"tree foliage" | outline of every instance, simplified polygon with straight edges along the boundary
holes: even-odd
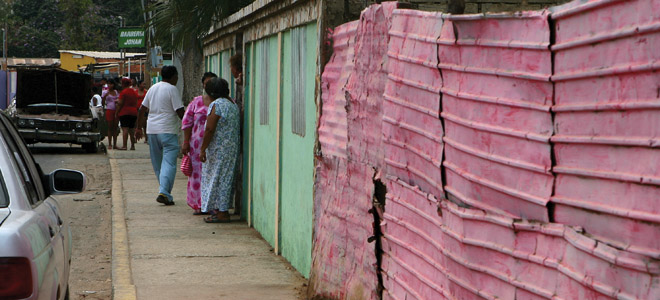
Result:
[[[167,51],[175,51],[176,58],[181,61],[182,67],[179,77],[184,83],[182,98],[186,101],[201,93],[201,85],[197,83],[204,71],[202,47],[202,41],[213,25],[249,4],[253,0],[166,0],[150,5],[148,11],[153,14],[148,25],[155,29],[155,42]]]
[[[119,16],[123,17],[125,26],[144,26],[145,21],[140,0],[0,0],[0,22],[8,21],[8,56],[13,57],[59,57],[58,50],[118,51],[117,40],[117,30],[119,26]]]
[[[158,44],[167,49],[183,49],[185,45],[194,42],[200,43],[213,25],[223,19],[254,1],[252,0],[233,0],[229,1],[203,0],[171,0],[167,1],[160,1],[150,6],[149,10],[154,13],[149,25],[155,27],[155,38]]]

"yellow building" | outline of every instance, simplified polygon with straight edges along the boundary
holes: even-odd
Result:
[[[121,58],[120,52],[107,52],[89,51],[67,50],[59,50],[60,56],[61,68],[70,71],[79,71],[81,67],[84,67],[90,64],[106,63],[113,62],[119,62]],[[124,55],[125,59],[132,59],[138,56],[144,56],[144,53],[125,53]]]

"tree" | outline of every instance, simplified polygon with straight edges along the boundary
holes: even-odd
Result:
[[[0,0],[0,22],[8,24],[8,55],[12,57],[59,57],[59,50],[66,48],[70,50],[119,51],[117,44],[117,30],[119,26],[119,16],[123,17],[126,26],[144,26],[144,20],[140,0]]]
[[[92,6],[92,0],[61,0],[59,4],[60,11],[65,15],[64,28],[65,38],[61,44],[62,48],[80,50],[93,50],[95,45],[95,40],[99,38],[98,35],[88,34],[88,30],[93,27],[93,23],[92,16],[90,14]]]
[[[60,29],[62,17],[55,0],[21,0],[12,2],[9,12],[5,17],[9,24],[8,41],[8,55],[15,57],[59,57],[58,51],[60,42],[62,38]]]
[[[184,83],[183,100],[187,101],[200,94],[202,89],[201,85],[197,84],[203,73],[203,63],[202,40],[207,34],[212,25],[249,4],[253,0],[218,1],[212,0],[171,0],[158,2],[150,6],[149,10],[154,13],[149,25],[155,27],[155,39],[165,50],[175,50],[176,56],[182,62],[183,70],[179,70],[180,76]]]

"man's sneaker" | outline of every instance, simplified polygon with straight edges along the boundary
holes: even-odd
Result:
[[[167,196],[163,194],[159,194],[156,200],[159,203],[161,203],[165,205],[174,205],[174,201],[170,201]]]

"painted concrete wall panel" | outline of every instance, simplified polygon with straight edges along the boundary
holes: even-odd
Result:
[[[233,97],[235,88],[233,83],[234,81],[233,77],[231,73],[230,63],[230,59],[232,55],[232,49],[228,49],[221,52],[220,57],[220,73],[217,73],[218,76],[228,81],[230,90],[230,96]]]
[[[388,203],[384,217],[383,258],[383,273],[386,290],[384,299],[472,299],[482,298],[493,299],[513,299],[517,296],[526,299],[600,299],[621,298],[653,299],[660,294],[660,264],[643,256],[627,251],[618,250],[584,235],[579,229],[560,224],[529,222],[471,209],[461,208],[448,201],[441,201],[442,215],[437,214],[434,197],[396,179],[388,178]]]
[[[291,51],[292,43],[291,30],[282,34],[282,108],[281,179],[281,253],[304,277],[309,277],[311,263],[313,219],[314,159],[314,150],[316,135],[316,101],[315,97],[316,81],[314,76],[305,76],[305,110],[306,132],[304,138],[292,132],[292,107],[293,103],[292,70],[297,70],[298,63],[292,62]],[[304,56],[305,74],[314,74],[316,70],[316,52],[318,48],[317,27],[315,22],[302,27],[305,32],[306,52]]]
[[[443,22],[440,13],[423,12],[411,10],[397,9],[392,16],[392,26],[389,32],[390,37],[388,55],[388,80],[385,88],[383,108],[383,140],[385,148],[385,161],[387,165],[387,174],[395,176],[403,180],[439,197],[443,196],[441,162],[443,154],[443,126],[439,118],[440,102],[440,89],[443,80],[437,65],[438,61],[436,40],[439,36]]]
[[[371,165],[380,169],[384,164],[382,141],[383,92],[387,81],[387,63],[388,33],[391,23],[391,16],[398,3],[394,2],[385,2],[378,5],[372,5],[362,11],[355,44],[355,56],[361,59],[355,59],[355,68],[348,81],[347,87],[348,113],[348,134],[349,138],[348,145],[349,159]]]
[[[369,211],[372,206],[372,197],[374,190],[373,180],[374,172],[370,166],[350,162],[344,159],[328,156],[318,161],[315,200],[314,248],[310,281],[314,295],[335,299],[377,299],[377,278],[375,248],[374,244],[368,242],[368,238],[373,235],[373,216]]]
[[[520,289],[548,298],[556,295],[566,300],[581,295],[616,297],[616,296],[649,299],[658,294],[660,286],[657,282],[658,270],[659,265],[631,252],[621,251],[598,242],[580,233],[577,229],[558,224],[543,224],[522,222],[482,213],[474,210],[460,208],[448,202],[442,202],[443,218],[447,219],[443,231],[464,245],[456,244],[452,247],[450,242],[445,244],[451,249],[472,249],[458,256],[466,261],[473,271],[486,273],[499,279],[510,278],[508,281]],[[500,239],[497,233],[502,230],[492,230],[496,227],[508,228],[508,233],[504,235],[504,239]],[[498,252],[507,256],[489,254],[493,251]],[[514,264],[506,256],[516,257]],[[474,235],[475,232],[485,232],[490,234]],[[510,244],[512,235],[514,243]],[[627,260],[632,263],[623,263]]]
[[[249,204],[251,195],[252,174],[253,170],[251,164],[251,147],[253,143],[253,137],[251,129],[254,122],[252,114],[255,104],[252,93],[252,81],[254,69],[252,60],[253,56],[254,43],[244,44],[245,49],[244,60],[245,60],[244,73],[244,97],[243,101],[244,109],[243,115],[242,142],[243,152],[242,166],[243,170],[242,175],[242,191],[244,191],[242,194],[241,219],[246,220],[252,212]]]
[[[556,191],[552,201],[556,203],[555,222],[580,226],[600,240],[627,250],[660,259],[660,209],[655,196],[660,184],[660,172],[657,167],[660,157],[658,138],[660,121],[660,103],[658,99],[659,65],[660,54],[656,50],[660,44],[660,16],[656,13],[660,7],[660,0],[640,0],[636,1],[586,1],[571,3],[553,9],[557,44],[552,46],[555,56],[555,73],[552,78],[555,83],[556,97],[553,109],[556,115],[555,120],[554,152],[557,165],[552,169],[557,175]]]
[[[386,210],[383,217],[383,262],[384,286],[392,299],[444,299],[452,295],[447,292],[449,283],[446,277],[445,258],[439,248],[443,243],[442,234],[440,230],[441,220],[438,216],[438,203],[435,197],[403,182],[389,175],[386,181],[388,190]]]
[[[386,168],[387,200],[381,224],[383,248],[382,273],[385,299],[660,299],[660,269],[657,239],[660,208],[656,203],[660,178],[657,170],[657,99],[656,50],[656,27],[658,0],[629,1],[583,0],[553,10],[554,28],[550,29],[547,11],[492,15],[444,16],[444,21],[419,12],[394,10],[389,28],[388,57],[375,64],[383,53],[379,32],[383,16],[374,17],[375,6],[365,11],[356,38],[356,66],[349,80],[348,125],[348,161],[324,158],[325,165],[319,165],[317,179],[315,241],[312,282],[331,298],[346,299],[351,287],[366,285],[343,279],[350,274],[373,274],[363,263],[372,259],[363,238],[369,234],[368,200],[374,186],[370,181],[382,150]],[[433,38],[423,30],[439,34],[437,60],[442,76],[437,78],[428,45]],[[433,180],[442,180],[442,173],[431,172],[442,157],[447,186],[434,189]],[[551,29],[556,31],[558,44],[551,47],[557,58],[553,67],[550,46]],[[380,151],[373,129],[382,128],[383,147]],[[345,261],[355,257],[368,257],[347,268]],[[387,84],[382,90],[380,78],[386,62]],[[440,110],[445,127],[432,115]],[[442,93],[442,107],[436,106],[438,91]],[[550,201],[554,202],[551,211],[545,205]],[[449,200],[441,199],[446,190]],[[341,260],[333,254],[343,253]]]
[[[443,95],[442,112],[446,128],[445,142],[447,146],[444,164],[447,170],[447,190],[454,199],[479,208],[508,215],[548,222],[549,218],[545,207],[552,193],[553,177],[550,171],[552,163],[549,140],[553,131],[550,110],[553,95],[552,86],[549,80],[552,72],[548,15],[547,11],[506,14],[449,16],[443,27],[441,37],[438,41],[439,66],[443,75],[442,91]]]
[[[347,140],[348,142],[347,130],[346,92],[345,88],[349,77],[353,70],[354,66],[354,43],[359,21],[354,21],[336,27],[332,35],[333,45],[333,54],[330,60],[326,65],[322,77],[321,94],[323,103],[322,114],[320,120],[320,126],[318,130],[321,149],[324,155],[332,155],[338,157],[347,158]]]
[[[277,176],[277,169],[276,164],[279,159],[275,150],[279,144],[277,137],[277,118],[278,114],[277,107],[277,60],[272,59],[267,69],[268,73],[262,71],[263,67],[260,63],[255,63],[255,84],[254,92],[255,116],[254,121],[253,156],[252,211],[253,225],[262,236],[269,244],[274,245],[275,241],[275,210],[277,198],[276,185],[280,184],[275,180]],[[268,93],[266,98],[269,102],[269,123],[265,125],[260,124],[259,114],[261,93]],[[277,57],[278,49],[277,36],[272,36],[254,43],[261,44],[268,48],[273,57]],[[267,80],[268,86],[267,91],[263,91],[260,87],[261,80]],[[261,54],[257,50],[255,58],[256,62],[261,62]],[[258,45],[255,49],[259,49]]]

